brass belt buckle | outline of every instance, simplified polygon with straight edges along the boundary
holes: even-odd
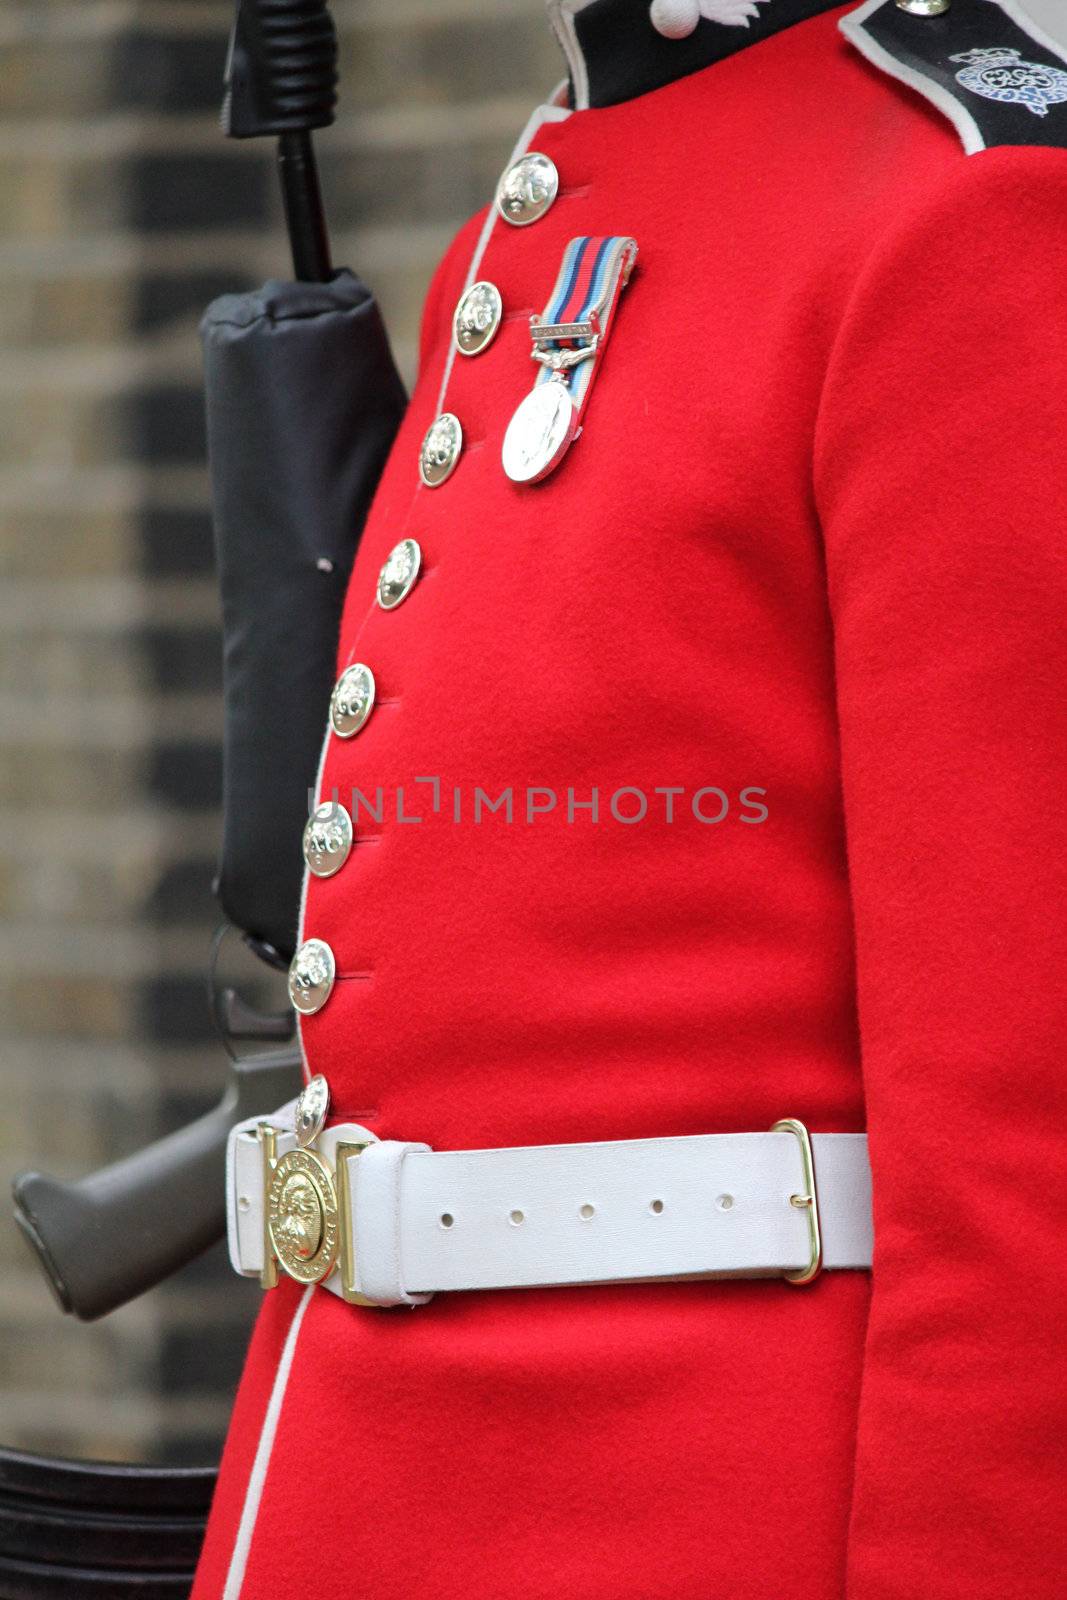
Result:
[[[276,1128],[263,1121],[256,1127],[262,1160],[264,1193],[263,1264],[259,1280],[265,1290],[277,1287],[279,1268],[296,1281],[306,1285],[324,1282],[335,1269],[339,1272],[343,1299],[349,1304],[376,1305],[356,1289],[349,1160],[365,1150],[369,1141],[337,1144],[333,1171],[315,1145],[324,1124],[330,1098],[324,1077],[313,1077],[297,1101],[295,1120],[297,1147],[278,1157]]]
[[[788,1282],[799,1285],[810,1283],[819,1275],[822,1267],[822,1243],[813,1151],[809,1131],[804,1123],[795,1118],[785,1118],[775,1122],[770,1131],[790,1132],[795,1135],[800,1146],[803,1170],[804,1193],[790,1195],[790,1202],[794,1207],[806,1209],[808,1221],[810,1256],[808,1264],[797,1273],[786,1272],[782,1275]]]

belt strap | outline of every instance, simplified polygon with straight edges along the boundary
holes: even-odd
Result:
[[[355,1286],[361,1296],[378,1305],[422,1303],[434,1293],[504,1288],[703,1278],[763,1277],[802,1273],[811,1255],[809,1216],[793,1199],[807,1188],[801,1146],[792,1131],[750,1132],[438,1152],[418,1143],[378,1139],[364,1127],[342,1124],[322,1131],[315,1149],[332,1168],[338,1143],[366,1146],[345,1159]],[[811,1135],[822,1237],[822,1265],[829,1269],[868,1268],[872,1258],[871,1186],[866,1134]],[[264,1265],[264,1172],[256,1120],[238,1125],[230,1135],[227,1186],[230,1252],[234,1269],[244,1275],[260,1275]],[[292,1105],[270,1118],[279,1157],[296,1147]],[[340,1272],[332,1272],[323,1285],[341,1294]]]

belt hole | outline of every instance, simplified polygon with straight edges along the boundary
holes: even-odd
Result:
[[[595,1207],[589,1203],[583,1203],[579,1209],[579,1214],[582,1220],[591,1220],[595,1214]]]
[[[454,1224],[454,1215],[445,1211],[440,1218],[440,1226],[446,1229],[451,1228]]]
[[[734,1197],[729,1194],[721,1194],[716,1199],[715,1204],[721,1210],[725,1211],[731,1209],[734,1204]]]
[[[652,1213],[656,1215],[662,1214],[664,1210],[664,1203],[662,1199],[653,1199],[650,1203],[649,1208]]]
[[[517,1209],[510,1211],[509,1220],[513,1226],[520,1226],[525,1220],[524,1214],[522,1210]]]
[[[238,1200],[238,1209],[242,1212],[247,1212],[250,1208],[251,1201],[247,1195],[241,1195]]]

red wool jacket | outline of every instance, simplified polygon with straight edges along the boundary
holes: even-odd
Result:
[[[774,1279],[446,1294],[415,1310],[367,1311],[286,1281],[265,1297],[233,1419],[194,1600],[938,1600],[1058,1600],[1067,1571],[1056,1491],[1066,1452],[1057,1361],[1062,1297],[1065,801],[1063,693],[1067,675],[1067,158],[1066,109],[1013,107],[1018,138],[975,139],[839,32],[843,9],[771,0],[749,30],[711,20],[679,42],[654,34],[644,5],[597,0],[561,20],[576,108],[542,107],[519,145],[552,157],[561,192],[538,222],[516,229],[487,210],[461,229],[428,291],[419,382],[366,527],[343,618],[338,665],[370,664],[378,700],[358,738],[327,741],[320,793],[384,792],[382,820],[361,809],[348,863],[308,888],[302,933],[329,941],[339,972],[330,1000],[300,1025],[309,1069],[329,1079],[333,1117],[441,1149],[762,1129],[790,1114],[819,1131],[869,1131],[876,1236],[873,1272],[829,1272],[804,1290]],[[499,459],[505,426],[533,379],[528,317],[544,308],[570,238],[630,234],[640,246],[575,443],[557,471],[536,486],[509,482]],[[452,310],[472,277],[494,282],[505,304],[502,331],[477,358],[450,358]],[[448,482],[427,489],[416,470],[423,434],[445,409],[462,419],[465,447]],[[373,603],[378,569],[405,537],[422,546],[419,581],[393,612]],[[453,790],[514,791],[516,814],[451,817]],[[661,788],[721,788],[727,799],[667,820]],[[646,818],[619,823],[608,802],[624,786],[650,797]],[[989,0],[957,0],[961,24],[994,27]],[[527,786],[556,790],[560,804],[526,819]],[[744,788],[762,789],[766,820],[745,820]],[[602,811],[566,810],[598,789]]]

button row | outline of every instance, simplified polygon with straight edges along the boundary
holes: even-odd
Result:
[[[527,152],[508,168],[499,181],[495,201],[499,215],[512,226],[528,226],[544,216],[559,193],[559,174],[552,160],[541,152]],[[453,342],[456,352],[466,357],[475,357],[488,348],[499,330],[503,316],[503,300],[497,286],[482,279],[468,287],[461,296],[453,316]],[[444,412],[433,421],[423,440],[419,458],[420,479],[426,487],[437,488],[446,482],[457,466],[463,445],[463,427],[452,412]]]
[[[559,174],[552,160],[540,152],[526,152],[503,174],[494,199],[499,215],[512,226],[525,227],[541,219],[553,204],[559,192]],[[315,808],[303,831],[303,856],[310,873],[317,878],[331,878],[343,868],[353,848],[354,830],[350,814],[336,801],[324,801]],[[476,357],[490,346],[503,320],[503,298],[495,285],[482,279],[465,289],[452,317],[454,349],[464,357]],[[336,979],[336,961],[331,947],[321,939],[309,938],[297,949],[289,970],[289,993],[295,1010],[308,1016],[325,1006]],[[330,730],[341,739],[354,738],[366,724],[375,706],[376,686],[372,669],[364,663],[354,663],[344,669],[332,692],[329,711]],[[463,446],[463,426],[452,412],[444,412],[430,425],[420,448],[419,473],[425,487],[442,486],[455,471]],[[375,602],[385,611],[394,610],[405,600],[419,577],[422,552],[416,539],[404,539],[394,547],[379,573]]]
[[[336,875],[347,862],[355,839],[351,814],[338,802],[329,799],[316,806],[304,828],[302,844],[304,861],[312,876],[323,879]],[[333,953],[324,940],[307,939],[295,953],[289,972],[289,994],[296,1010],[308,1016],[323,1008],[332,990],[337,970]],[[355,737],[366,724],[374,708],[377,687],[371,667],[357,661],[344,669],[332,690],[329,711],[330,731],[342,740]],[[375,600],[382,610],[393,611],[403,602],[417,581],[423,559],[418,541],[410,538],[400,541],[390,553],[378,576]]]

